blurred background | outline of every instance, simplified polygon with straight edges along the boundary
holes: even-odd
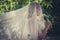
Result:
[[[48,32],[47,34],[50,36],[60,36],[60,0],[0,0],[0,14],[11,11],[16,10],[25,6],[28,4],[32,3],[32,2],[36,1],[42,6],[44,17],[48,18],[52,23],[52,27]]]

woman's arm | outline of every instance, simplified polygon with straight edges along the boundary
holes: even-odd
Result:
[[[52,26],[51,22],[48,20],[46,20],[45,27],[45,28],[42,33],[42,39],[45,39],[47,32]]]

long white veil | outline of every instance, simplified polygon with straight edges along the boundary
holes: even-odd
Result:
[[[37,40],[38,36],[38,29],[40,33],[41,33],[41,32],[45,27],[44,16],[43,18],[42,10],[41,6],[37,3],[32,3],[30,4],[29,4],[26,6],[20,9],[13,11],[2,14],[0,14],[0,37],[5,40]]]

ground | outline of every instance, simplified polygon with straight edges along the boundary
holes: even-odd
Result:
[[[45,40],[60,40],[60,36],[47,36]]]

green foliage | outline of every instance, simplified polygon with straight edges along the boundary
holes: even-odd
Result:
[[[28,4],[29,2],[30,4],[30,0],[0,0],[0,13],[5,12],[11,11],[22,7]]]
[[[48,7],[53,5],[51,5],[52,1],[50,0],[0,0],[0,12],[5,12],[14,10],[22,7],[28,4],[29,3],[31,3],[33,1],[39,1],[37,2],[43,5],[41,6],[46,6],[48,9]]]
[[[40,4],[43,4],[41,5],[48,7],[46,8],[51,7],[53,6],[51,5],[53,1],[51,0],[39,0]]]
[[[18,5],[19,0],[0,0],[0,13],[3,12],[5,12],[13,10],[17,7],[14,6]]]

